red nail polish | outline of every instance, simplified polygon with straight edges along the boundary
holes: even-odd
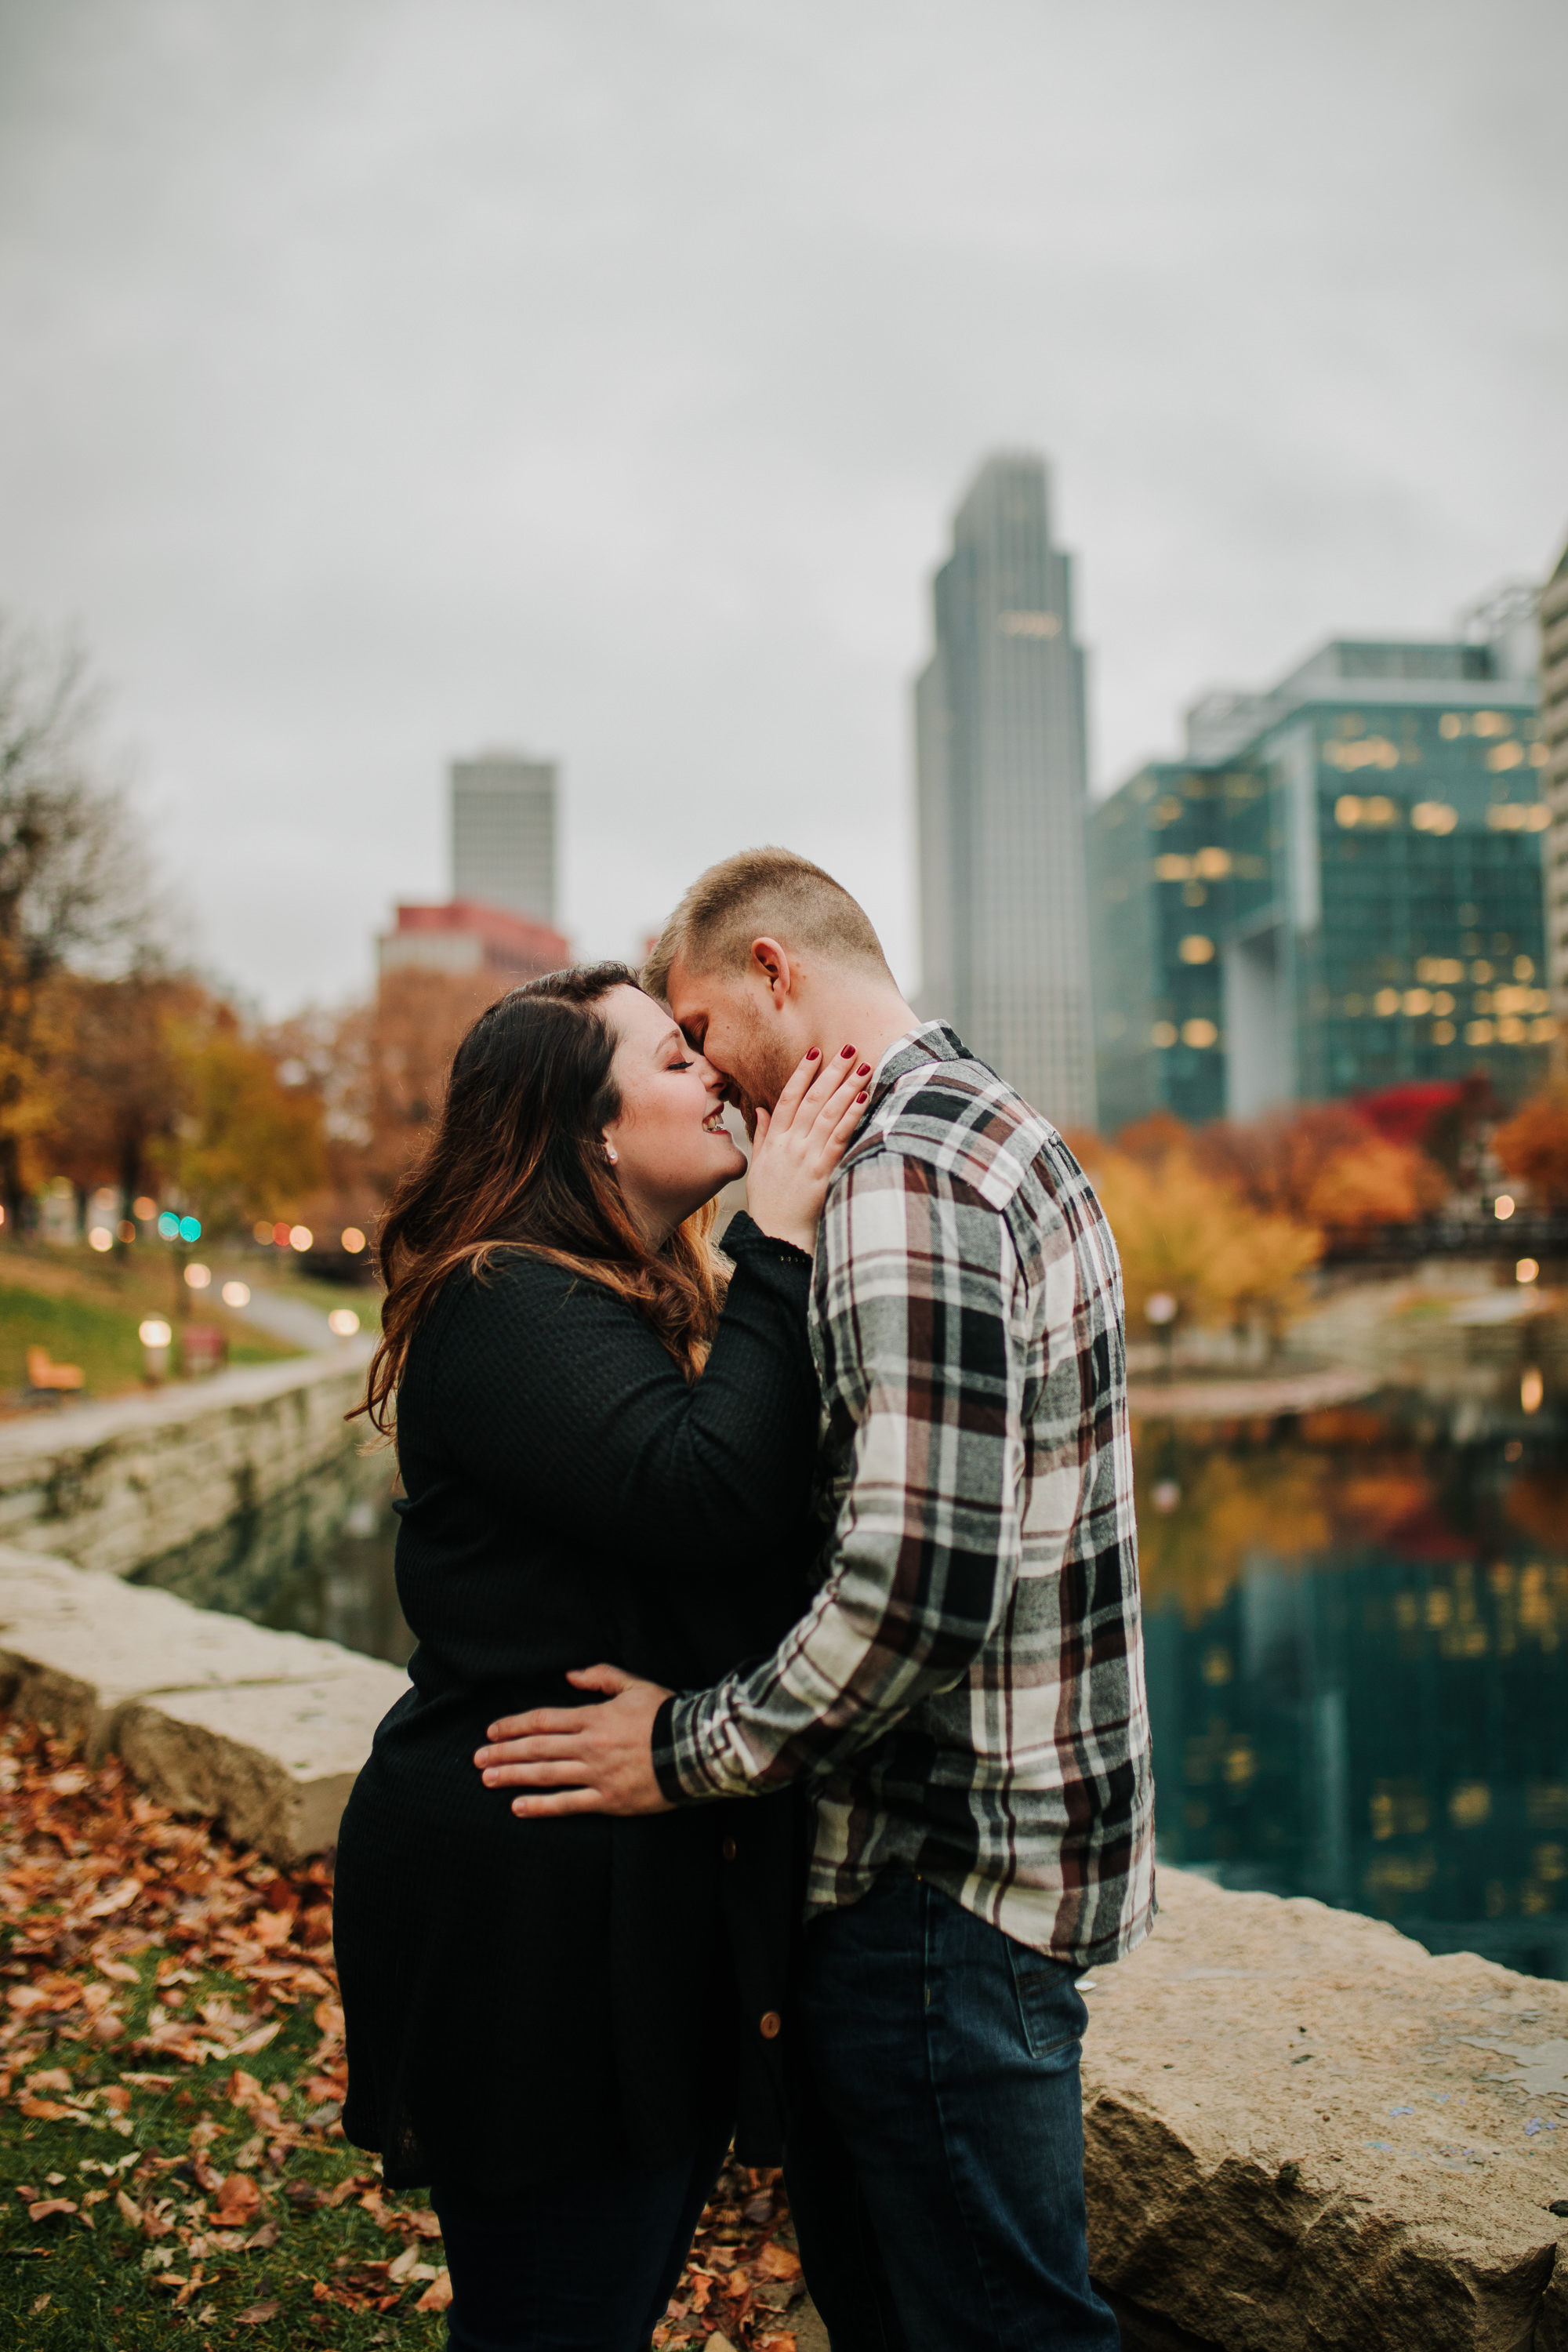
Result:
[[[842,1058],[853,1058],[854,1049],[852,1045],[846,1045],[842,1050]]]
[[[868,1095],[867,1090],[863,1090],[858,1094],[856,1099],[857,1103],[861,1104],[865,1103],[868,1098]]]
[[[870,1074],[870,1065],[861,1065],[857,1074],[858,1076],[865,1076]]]
[[[819,1057],[819,1049],[810,1048],[805,1057],[809,1061],[813,1061]]]

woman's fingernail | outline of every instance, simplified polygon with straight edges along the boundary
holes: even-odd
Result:
[[[819,1057],[819,1049],[814,1048],[808,1049],[805,1057],[807,1061],[813,1061]]]
[[[847,1045],[842,1050],[842,1058],[853,1058],[855,1049],[850,1045]]]
[[[856,1075],[865,1076],[870,1075],[870,1066],[867,1064],[861,1065]]]
[[[868,1098],[868,1090],[861,1090],[855,1098],[858,1104],[864,1104]]]

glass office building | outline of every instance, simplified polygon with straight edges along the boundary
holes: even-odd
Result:
[[[1107,1130],[1163,1108],[1188,1120],[1249,1117],[1279,1103],[1334,1098],[1408,1080],[1453,1079],[1484,1069],[1505,1101],[1541,1082],[1554,1031],[1545,971],[1542,849],[1549,813],[1540,792],[1542,756],[1535,677],[1513,675],[1501,645],[1332,642],[1267,695],[1211,696],[1189,715],[1189,759],[1144,768],[1090,814],[1089,835],[1100,1100]]]
[[[1073,637],[1070,558],[1051,543],[1046,467],[1037,456],[996,456],[984,464],[954,518],[952,552],[933,581],[935,652],[916,689],[917,786],[922,957],[921,1011],[951,1021],[972,1049],[1058,1124],[1092,1124],[1095,1116],[1084,857],[1087,778],[1084,658]]]

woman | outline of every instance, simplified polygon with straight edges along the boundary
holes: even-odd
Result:
[[[782,2116],[774,2067],[794,1897],[793,1807],[787,1797],[630,1821],[520,1822],[471,1761],[497,1712],[571,1699],[566,1669],[602,1657],[672,1686],[700,1687],[773,1645],[807,1604],[818,1394],[805,1337],[811,1246],[826,1186],[865,1102],[854,1059],[810,1057],[759,1129],[748,1179],[751,1214],[730,1224],[728,1292],[706,1237],[713,1196],[746,1165],[722,1125],[721,1082],[623,966],[602,965],[530,982],[480,1016],[458,1048],[435,1139],[393,1196],[379,1244],[387,1299],[366,1405],[378,1428],[395,1428],[404,1491],[396,1570],[403,1611],[417,1639],[409,1691],[382,1724],[341,1830],[334,1933],[349,2033],[348,2137],[380,2153],[391,2186],[430,2185],[452,2282],[451,2342],[472,2352],[635,2352],[662,2314],[732,2132],[743,2161],[777,2161]]]

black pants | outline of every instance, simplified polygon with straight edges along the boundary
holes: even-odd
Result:
[[[680,2162],[649,2172],[625,2167],[542,2185],[515,2200],[491,2204],[433,2188],[430,2200],[441,2223],[452,2288],[448,2343],[455,2352],[642,2352],[666,2309],[726,2152],[728,2134]]]

